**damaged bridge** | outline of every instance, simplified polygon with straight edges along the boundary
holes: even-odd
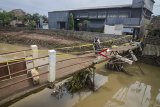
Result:
[[[94,52],[93,51],[89,53],[82,55],[74,56],[66,58],[63,57],[68,54],[55,53],[57,52],[54,50],[50,50],[48,51],[48,55],[44,56],[40,56],[39,53],[38,47],[36,45],[32,45],[30,49],[13,52],[5,53],[0,54],[0,57],[4,57],[5,55],[21,53],[23,54],[23,57],[19,59],[5,60],[3,60],[0,64],[0,94],[0,105],[1,105],[9,101],[21,96],[34,90],[38,88],[45,87],[50,82],[55,82],[72,75],[73,74],[79,71],[89,68],[93,68],[94,65],[107,60],[104,57],[100,56],[96,56]],[[116,52],[121,53],[125,52],[129,50],[134,50],[138,48],[138,46],[136,45],[125,45],[110,49],[110,51],[106,54],[111,54],[111,52]],[[37,81],[38,79],[38,84],[34,81]]]

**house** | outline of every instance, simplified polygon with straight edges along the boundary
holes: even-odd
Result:
[[[106,34],[115,34],[116,32],[121,33],[131,33],[135,35],[138,35],[145,31],[145,25],[150,22],[151,17],[154,3],[155,3],[154,0],[133,0],[132,3],[133,4],[124,5],[106,6],[102,7],[84,8],[72,10],[57,11],[49,12],[48,13],[49,28],[52,29],[52,28],[59,29],[69,29],[69,20],[70,14],[73,14],[75,26],[75,30],[79,30],[79,23],[81,23],[86,20],[90,23],[87,23],[87,31],[105,31]],[[109,29],[111,30],[106,30]]]

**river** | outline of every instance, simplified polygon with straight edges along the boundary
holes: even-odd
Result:
[[[104,85],[98,90],[90,95],[84,99],[76,103],[76,105],[72,105],[72,107],[156,107],[160,106],[156,101],[159,99],[160,95],[160,67],[157,67],[141,63],[139,63],[140,68],[135,64],[131,65],[127,65],[127,70],[128,74],[125,74],[125,73],[106,70],[104,66],[105,63],[95,66],[97,67],[96,72],[104,76],[108,76],[108,82]],[[5,44],[0,44],[0,48],[1,48],[0,52],[3,53],[2,51],[6,51],[7,52],[9,48],[6,47],[11,47],[10,49],[14,50],[15,49],[24,49],[25,47],[13,45]],[[27,102],[25,103],[24,104],[25,100],[32,98],[32,95],[31,95],[19,101],[12,105],[10,106],[13,107],[27,107]],[[41,106],[46,106],[44,107],[50,106],[52,100],[48,100],[48,102]],[[33,105],[28,107],[38,107],[34,103],[34,101],[32,101]],[[43,95],[42,98],[44,97],[45,98]],[[64,107],[66,107],[65,104]],[[46,100],[48,99],[43,99]]]
[[[158,95],[160,92],[160,67],[157,67],[149,65],[143,64],[139,64],[141,68],[143,71],[143,73],[142,73],[137,65],[132,65],[128,66],[127,71],[132,75],[128,75],[121,72],[116,72],[107,70],[104,68],[104,64],[100,64],[102,65],[98,65],[97,70],[100,74],[108,76],[109,80],[108,83],[107,83],[96,92],[91,95],[84,100],[78,103],[75,107],[157,107],[156,104],[156,98],[159,97]]]
[[[0,43],[0,54],[6,53],[13,52],[21,50],[25,50],[29,48],[29,47],[17,45],[6,44],[4,43]],[[4,60],[4,62],[8,60],[17,59],[22,58],[26,55],[31,55],[31,51],[26,51],[28,52],[23,53],[25,52],[21,52],[9,54],[1,55],[0,58],[0,62],[3,62]]]

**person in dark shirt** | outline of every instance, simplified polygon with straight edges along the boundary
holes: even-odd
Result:
[[[96,55],[101,48],[100,43],[100,42],[99,38],[95,37],[94,40],[93,44],[95,52]]]

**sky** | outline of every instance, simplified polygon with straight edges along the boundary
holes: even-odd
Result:
[[[75,9],[85,7],[103,6],[115,5],[130,4],[132,3],[132,0],[0,0],[0,9],[6,10],[9,11],[15,9],[21,9],[28,13],[30,13],[32,14],[37,12],[38,13],[42,15],[48,15],[48,12],[53,11],[63,10],[68,9]],[[153,11],[155,15],[160,15],[160,0],[155,0],[156,4],[155,2],[154,10]]]

